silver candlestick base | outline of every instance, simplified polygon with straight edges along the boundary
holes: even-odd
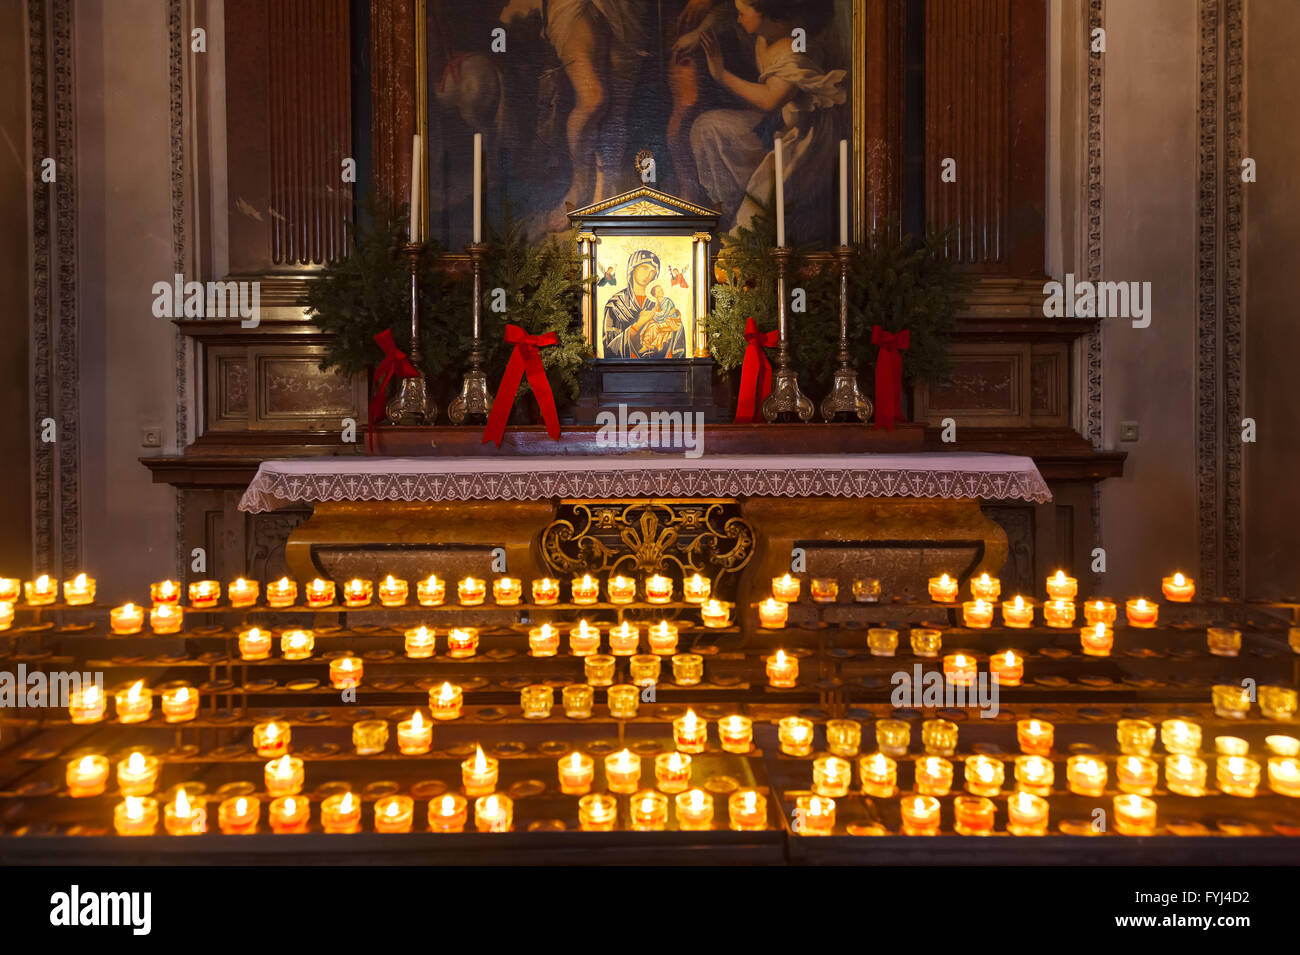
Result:
[[[813,402],[800,391],[796,371],[791,367],[787,333],[786,300],[786,273],[791,253],[790,248],[778,247],[771,251],[777,267],[779,334],[777,362],[772,375],[772,390],[761,406],[761,412],[767,423],[800,421],[807,422],[812,418],[815,410]]]
[[[871,400],[861,393],[858,385],[857,372],[852,362],[847,332],[848,308],[848,274],[853,251],[851,246],[840,246],[834,251],[840,267],[840,332],[838,356],[838,365],[829,394],[820,403],[820,413],[826,422],[858,420],[863,423],[869,422],[874,409]]]
[[[429,397],[425,378],[422,373],[417,377],[400,379],[397,394],[386,404],[386,417],[391,424],[409,426],[421,426],[429,424],[436,420],[438,408],[436,403]]]
[[[486,375],[483,370],[480,346],[481,330],[482,260],[487,247],[485,243],[471,243],[468,248],[472,266],[473,282],[472,327],[473,341],[469,367],[465,374],[459,395],[450,402],[447,415],[454,425],[470,424],[475,425],[486,424],[493,402]]]

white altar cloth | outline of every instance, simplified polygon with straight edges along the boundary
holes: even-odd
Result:
[[[929,452],[895,454],[706,456],[695,459],[664,455],[465,457],[323,457],[263,462],[240,502],[240,510],[256,514],[299,502],[411,501],[598,499],[638,497],[900,497],[1051,501],[1047,486],[1031,457],[996,454]]]

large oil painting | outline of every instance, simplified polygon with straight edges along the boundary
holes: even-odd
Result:
[[[456,249],[469,241],[472,137],[477,130],[485,135],[487,216],[498,221],[508,207],[534,237],[568,230],[567,212],[645,184],[720,211],[723,232],[748,224],[760,202],[772,202],[775,140],[784,142],[788,234],[793,242],[835,244],[838,140],[851,134],[853,0],[427,0],[427,30],[430,236]],[[646,149],[654,159],[651,181],[635,157]]]

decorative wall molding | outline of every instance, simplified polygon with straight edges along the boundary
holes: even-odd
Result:
[[[34,454],[34,566],[53,575],[81,565],[79,418],[79,340],[77,298],[77,264],[75,128],[73,33],[73,0],[28,0],[31,101],[32,168],[39,171],[45,158],[54,157],[58,180],[50,185],[33,176],[33,297],[32,340],[34,429],[37,436]],[[46,417],[56,422],[56,441],[46,442],[39,439]]]
[[[1104,55],[1088,52],[1086,150],[1085,273],[1089,281],[1100,281],[1103,265],[1103,212],[1104,206],[1103,153]],[[1102,323],[1098,323],[1088,336],[1084,345],[1086,388],[1085,436],[1096,451],[1105,448],[1103,424],[1103,370]],[[1093,486],[1092,501],[1093,547],[1104,547],[1101,514],[1101,487],[1099,483]],[[1104,0],[1088,0],[1087,19],[1087,39],[1091,37],[1092,31],[1104,25]]]
[[[1208,596],[1241,597],[1242,588],[1242,455],[1239,434],[1242,404],[1242,195],[1240,178],[1235,172],[1243,141],[1244,45],[1242,0],[1201,0],[1199,7],[1198,193],[1196,360],[1196,473],[1201,590]]]
[[[187,273],[188,252],[185,194],[185,59],[188,35],[184,24],[183,0],[168,0],[169,72],[169,106],[170,186],[173,252],[173,264],[176,275]],[[174,349],[175,377],[175,439],[178,447],[183,448],[189,440],[189,404],[188,373],[191,345],[189,338],[176,329]],[[177,579],[183,579],[186,567],[185,534],[185,507],[181,495],[174,491],[175,553]]]

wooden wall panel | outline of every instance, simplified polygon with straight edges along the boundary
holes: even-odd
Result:
[[[227,153],[229,157],[230,268],[233,275],[314,269],[343,255],[346,225],[351,216],[353,185],[342,181],[342,160],[352,156],[351,137],[350,27],[348,0],[227,0]]]
[[[865,98],[866,185],[864,199],[865,227],[872,231],[883,228],[891,217],[900,217],[904,184],[903,171],[904,61],[903,43],[906,0],[865,0],[867,53],[865,63],[854,74],[855,96]]]

